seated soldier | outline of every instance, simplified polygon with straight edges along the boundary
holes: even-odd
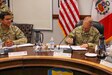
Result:
[[[94,27],[91,25],[92,19],[91,17],[85,17],[83,21],[83,25],[77,27],[67,36],[66,40],[65,40],[67,44],[74,44],[75,42],[75,45],[80,45],[80,46],[85,48],[92,47],[94,48],[97,43],[98,45],[98,42],[100,35],[99,31]]]
[[[12,14],[8,12],[1,12],[0,15],[0,24],[1,22],[0,27],[0,38],[2,41],[3,43],[4,41],[4,46],[11,46],[15,44],[17,45],[18,44],[22,44],[27,43],[27,39],[24,34],[18,27],[11,24],[12,20]]]

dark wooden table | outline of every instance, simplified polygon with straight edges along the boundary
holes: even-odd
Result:
[[[74,51],[72,52],[72,56],[71,58],[65,57],[59,57],[53,56],[53,53],[55,52],[51,51],[39,52],[35,52],[33,47],[23,47],[19,48],[16,48],[11,50],[12,52],[23,51],[27,51],[28,55],[24,56],[18,56],[12,57],[8,57],[6,53],[6,55],[0,55],[0,75],[47,75],[48,68],[49,69],[54,67],[65,68],[69,69],[73,71],[74,75],[112,75],[112,68],[107,67],[100,64],[99,65],[99,60],[96,58],[85,57],[84,54],[87,51]]]

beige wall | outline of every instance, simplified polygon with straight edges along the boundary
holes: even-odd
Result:
[[[48,43],[49,42],[51,37],[53,37],[56,44],[60,44],[59,43],[64,36],[60,28],[59,29],[58,20],[53,20],[53,30],[51,31],[42,31],[44,34],[44,43]]]

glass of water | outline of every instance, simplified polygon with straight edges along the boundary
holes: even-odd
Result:
[[[0,43],[0,54],[4,54],[4,50],[2,46],[2,43]]]

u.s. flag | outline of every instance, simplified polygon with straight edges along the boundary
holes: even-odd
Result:
[[[98,21],[104,25],[104,35],[106,40],[108,40],[111,36],[112,38],[112,0],[93,0],[92,13],[91,15],[93,19],[94,20]]]
[[[68,35],[74,28],[76,23],[79,22],[79,14],[78,5],[76,0],[60,0],[60,4],[59,15],[59,24],[61,28],[65,35]]]

